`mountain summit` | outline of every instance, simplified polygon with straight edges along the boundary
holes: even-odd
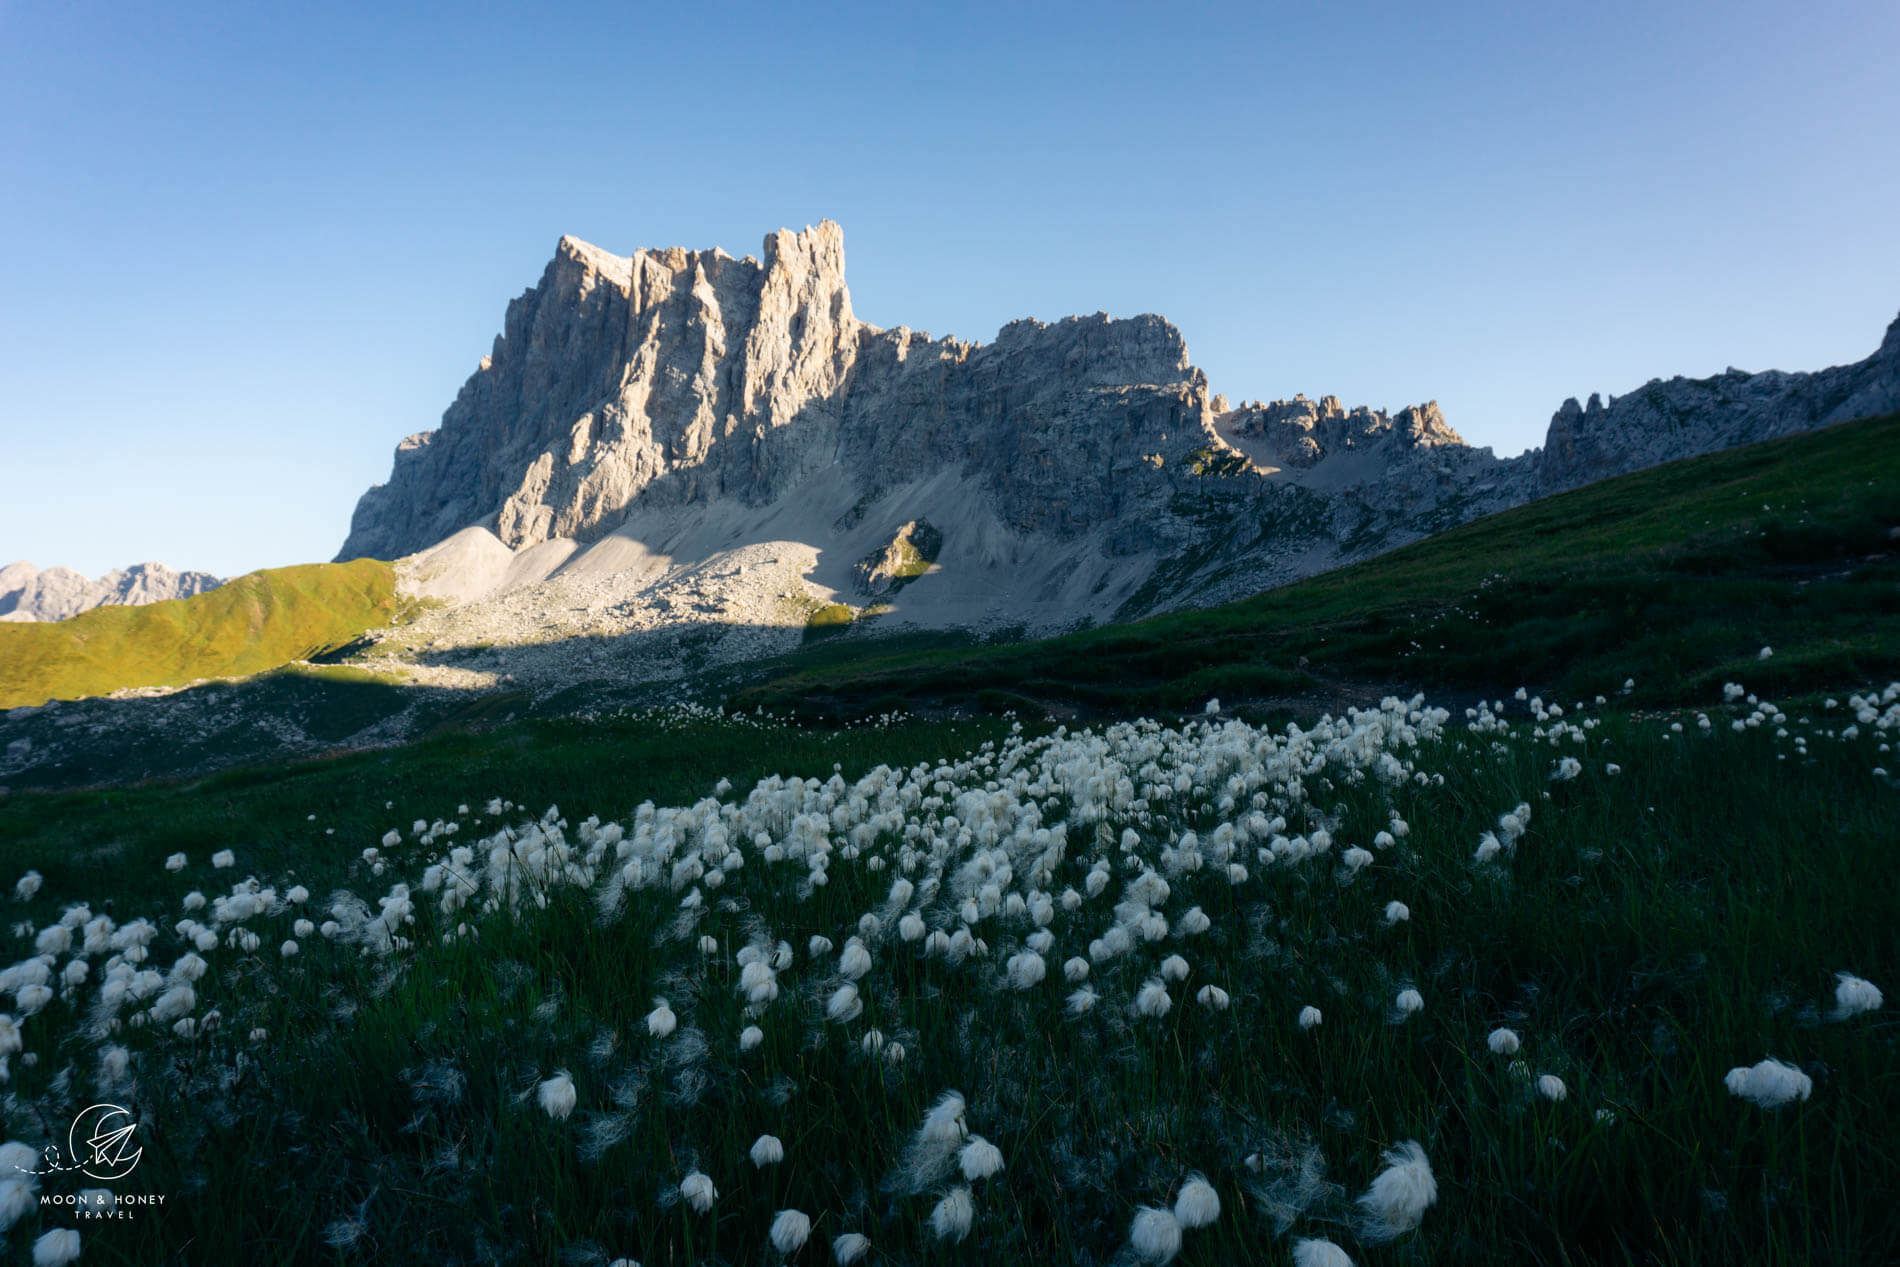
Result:
[[[1059,628],[1230,598],[1377,553],[1488,512],[1656,462],[1900,407],[1900,340],[1893,333],[1867,362],[1813,374],[1741,374],[1654,382],[1620,399],[1558,410],[1545,448],[1508,461],[1464,443],[1432,402],[1388,414],[1323,397],[1229,406],[1192,364],[1181,332],[1158,315],[1012,321],[987,345],[859,322],[846,285],[842,229],[832,221],[766,236],[760,258],[672,248],[619,256],[564,236],[538,285],[509,304],[503,332],[435,429],[403,440],[389,481],[363,494],[339,558],[420,556],[406,572],[416,591],[466,603],[558,580],[587,577],[585,608],[655,618],[782,624],[813,604],[871,604],[897,624]],[[872,596],[864,585],[917,523],[929,524],[938,553]]]

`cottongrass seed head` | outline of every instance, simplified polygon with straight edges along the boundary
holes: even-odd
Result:
[[[1168,1263],[1180,1252],[1182,1241],[1182,1228],[1174,1212],[1166,1208],[1143,1206],[1138,1209],[1130,1228],[1130,1248],[1141,1262],[1156,1265]]]
[[[649,1034],[656,1038],[665,1038],[674,1032],[678,1024],[678,1017],[664,997],[656,997],[653,1001],[655,1006],[646,1016],[645,1021]]]
[[[1332,1241],[1324,1238],[1296,1240],[1292,1248],[1292,1267],[1354,1267],[1352,1259],[1341,1247]]]
[[[959,1153],[959,1165],[962,1173],[967,1180],[974,1182],[1001,1172],[1004,1168],[1004,1160],[999,1148],[980,1135],[972,1135]]]
[[[1561,1078],[1552,1074],[1545,1074],[1538,1077],[1535,1084],[1538,1094],[1543,1098],[1552,1102],[1559,1102],[1565,1100],[1568,1094],[1567,1086]]]
[[[974,1206],[970,1188],[958,1185],[945,1195],[934,1208],[931,1215],[931,1226],[937,1239],[957,1243],[965,1239],[971,1229],[974,1217]]]
[[[1315,1006],[1307,1005],[1302,1008],[1298,1017],[1299,1028],[1303,1031],[1310,1030],[1319,1026],[1322,1022],[1323,1018],[1321,1010]]]
[[[780,1138],[771,1134],[761,1134],[752,1146],[749,1153],[752,1163],[758,1168],[781,1163],[784,1158],[784,1148]]]
[[[1369,1244],[1381,1244],[1419,1227],[1427,1208],[1437,1201],[1437,1185],[1424,1149],[1415,1141],[1407,1141],[1381,1155],[1386,1167],[1375,1177],[1367,1191],[1357,1199],[1359,1211],[1356,1221],[1358,1236]]]
[[[811,1221],[808,1215],[796,1209],[786,1209],[778,1212],[771,1226],[770,1239],[773,1246],[780,1254],[788,1256],[797,1252],[806,1242],[810,1235]]]
[[[1795,1067],[1771,1058],[1766,1058],[1751,1067],[1735,1067],[1726,1075],[1725,1084],[1731,1094],[1750,1101],[1765,1109],[1779,1109],[1797,1100],[1806,1101],[1812,1094],[1812,1080],[1807,1074]]]
[[[1203,1175],[1197,1173],[1190,1176],[1180,1189],[1173,1207],[1174,1216],[1182,1228],[1191,1230],[1209,1226],[1219,1218],[1221,1203],[1217,1192]]]
[[[1487,1038],[1488,1049],[1494,1054],[1509,1055],[1517,1053],[1521,1045],[1519,1037],[1514,1030],[1504,1027],[1499,1027],[1492,1030]]]
[[[870,1241],[864,1234],[856,1232],[846,1232],[836,1237],[832,1242],[833,1258],[838,1267],[850,1267],[861,1260],[869,1253]]]
[[[1399,992],[1395,1000],[1393,1020],[1403,1022],[1422,1010],[1424,1005],[1423,997],[1416,989],[1408,988]]]
[[[1871,982],[1846,972],[1839,972],[1837,976],[1837,986],[1835,992],[1836,1006],[1832,1014],[1833,1020],[1843,1020],[1867,1012],[1878,1010],[1884,1005],[1884,998],[1880,989]]]
[[[538,1085],[538,1102],[543,1111],[551,1118],[562,1121],[568,1118],[577,1104],[577,1091],[568,1070],[562,1069]]]
[[[679,1185],[680,1195],[695,1212],[703,1214],[710,1211],[718,1195],[717,1190],[709,1176],[696,1170],[686,1175]]]
[[[79,1259],[81,1248],[80,1233],[73,1229],[55,1229],[42,1234],[33,1244],[33,1262],[36,1267],[62,1267]]]

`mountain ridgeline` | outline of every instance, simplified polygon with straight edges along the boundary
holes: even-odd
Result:
[[[402,441],[390,480],[363,495],[339,558],[411,556],[475,527],[515,553],[559,541],[528,581],[574,566],[584,547],[616,533],[677,559],[682,540],[710,546],[792,534],[819,548],[870,520],[863,543],[875,550],[901,524],[926,518],[943,533],[941,572],[985,575],[989,609],[965,613],[1046,626],[1082,623],[1219,600],[1366,557],[1488,512],[1658,462],[1900,408],[1900,320],[1867,361],[1813,374],[1731,372],[1713,379],[1656,381],[1617,400],[1564,403],[1542,449],[1508,461],[1465,444],[1430,403],[1398,413],[1346,408],[1330,397],[1228,407],[1191,362],[1181,333],[1157,315],[1013,321],[989,345],[872,326],[855,318],[845,281],[842,230],[833,222],[765,238],[762,260],[674,248],[619,257],[564,237],[539,285],[509,304],[504,331],[435,430]],[[950,613],[912,602],[921,623],[958,623]]]

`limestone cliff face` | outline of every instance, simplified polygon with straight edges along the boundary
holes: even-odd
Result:
[[[1606,404],[1595,394],[1581,407],[1575,398],[1567,399],[1551,420],[1539,468],[1540,491],[1555,492],[1674,459],[1794,433],[1833,423],[1900,410],[1900,318],[1895,318],[1879,348],[1863,361],[1810,373],[1766,372],[1751,374],[1733,368],[1713,378],[1655,380]]]
[[[585,542],[610,532],[628,509],[729,498],[764,504],[821,467],[841,462],[866,490],[916,474],[922,464],[960,463],[988,485],[1024,530],[1083,531],[1121,514],[1129,492],[1116,477],[1138,466],[1137,450],[1200,423],[1206,380],[1191,367],[1179,332],[1157,317],[1016,321],[987,346],[868,326],[852,315],[840,227],[829,221],[801,233],[778,232],[765,239],[762,261],[713,251],[640,251],[625,259],[565,237],[538,286],[510,304],[503,333],[435,430],[402,441],[390,481],[363,495],[340,557],[394,557],[425,549],[471,523],[488,525],[512,549],[559,537]]]

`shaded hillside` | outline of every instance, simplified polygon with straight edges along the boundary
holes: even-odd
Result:
[[[734,702],[842,717],[900,707],[975,707],[1116,713],[1194,706],[1215,695],[1229,704],[1306,701],[1387,688],[1453,688],[1491,695],[1525,683],[1566,700],[1615,691],[1633,677],[1637,702],[1705,700],[1715,684],[1746,669],[1749,683],[1770,689],[1835,683],[1900,670],[1900,415],[1888,415],[1652,468],[1487,517],[1375,559],[1237,602],[1033,643],[883,652],[874,645],[828,649],[823,661],[792,661],[770,681],[738,691]]]

